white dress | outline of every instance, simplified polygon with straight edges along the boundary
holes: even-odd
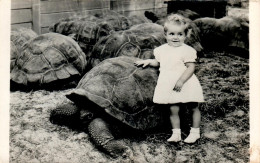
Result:
[[[163,104],[183,103],[192,102],[204,102],[203,92],[199,81],[194,74],[185,82],[180,92],[173,91],[173,89],[177,81],[186,69],[185,63],[190,62],[196,62],[195,60],[197,57],[196,50],[189,46],[185,44],[179,47],[173,47],[166,44],[164,44],[159,47],[155,48],[154,51],[155,58],[160,64],[160,72],[159,76],[155,90],[153,100],[154,103]]]

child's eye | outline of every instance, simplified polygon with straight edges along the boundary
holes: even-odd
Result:
[[[184,34],[180,33],[177,35],[181,36]]]
[[[169,35],[174,35],[174,33],[169,33]]]

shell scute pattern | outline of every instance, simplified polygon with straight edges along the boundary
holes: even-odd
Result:
[[[20,55],[24,45],[30,40],[38,36],[37,35],[33,30],[27,28],[21,27],[16,27],[11,30],[10,41],[10,45],[11,50],[10,57],[11,60],[10,65],[10,70],[12,70],[15,65],[15,62],[18,56]]]
[[[42,55],[50,65],[51,67],[56,68],[66,63],[68,63],[68,61],[60,51],[55,48],[49,48],[45,50],[42,54]],[[75,58],[74,59],[75,61]]]
[[[47,33],[39,36],[29,42],[25,47],[21,55],[17,60],[16,64],[11,76],[13,81],[19,84],[38,83],[38,85],[45,84],[62,79],[67,79],[74,75],[80,76],[84,71],[86,64],[86,59],[85,55],[75,41],[69,37],[54,33]]]
[[[31,82],[30,83],[34,82],[38,82],[38,80],[42,78],[42,74],[28,74],[27,77],[27,82]]]
[[[53,71],[49,71],[45,73],[41,80],[41,83],[49,83],[57,79],[56,76],[55,72]]]
[[[141,76],[147,76],[144,71],[137,71],[133,76],[136,82],[139,87],[140,91],[143,95],[143,99],[144,103],[148,106],[153,105],[153,102],[150,100],[153,98],[153,94],[151,94],[151,90],[153,91],[155,87],[157,79],[157,74],[150,74],[149,79],[148,77],[144,78]],[[148,83],[150,84],[147,84]]]
[[[85,85],[85,88],[88,88],[88,92],[96,96],[103,97],[107,100],[110,95],[112,90],[112,87],[109,87],[108,84],[112,81],[110,77],[109,79],[109,76],[103,76],[97,75],[99,76],[95,76],[94,81],[89,81],[89,83]],[[94,85],[95,86],[91,86],[94,84],[95,80],[96,80],[100,81],[100,86]]]
[[[78,70],[72,65],[67,65],[64,67],[67,71],[68,72],[72,75],[74,75],[78,74]]]
[[[49,64],[45,62],[44,61],[44,60],[42,56],[34,56],[27,60],[28,61],[23,63],[25,64],[22,66],[22,70],[20,71],[24,71],[26,73],[32,74],[36,74],[42,71],[44,72],[48,70],[49,68]]]
[[[124,56],[135,57],[140,58],[142,57],[141,52],[140,46],[139,48],[137,45],[130,42],[128,42],[124,44],[123,45],[116,54],[115,56],[117,57],[120,56]]]
[[[109,11],[104,11],[100,13],[99,14],[99,11],[91,13],[91,12],[86,15],[78,15],[63,19],[60,20],[52,26],[50,27],[50,31],[66,35],[72,35],[86,54],[90,53],[92,51],[93,47],[100,38],[109,35],[110,30],[111,31],[115,31],[128,29],[131,23],[127,18],[117,13]]]
[[[134,66],[134,62],[139,59],[137,58],[123,56],[105,60],[89,71],[81,80],[76,89],[66,96],[75,103],[80,102],[84,102],[86,107],[90,101],[93,102],[102,108],[110,115],[118,119],[124,123],[132,127],[140,129],[144,129],[156,126],[160,120],[160,113],[158,113],[158,118],[152,119],[153,114],[156,113],[154,105],[152,101],[153,94],[156,83],[158,76],[158,70],[154,68],[147,68],[145,69]],[[152,121],[152,125],[148,126],[150,121]],[[79,98],[82,101],[78,101]]]
[[[97,42],[92,51],[90,59],[97,61],[93,63],[96,63],[100,62],[106,59],[121,56],[127,56],[136,57],[144,59],[155,58],[152,54],[153,48],[157,47],[166,42],[163,31],[163,27],[157,24],[151,23],[143,23],[145,24],[140,24],[133,26],[129,29],[124,31],[113,32],[108,36],[101,39]],[[97,65],[92,65],[93,67]]]
[[[58,79],[66,79],[70,77],[72,75],[68,74],[70,73],[65,70],[67,69],[61,68],[55,71]]]
[[[137,84],[132,84],[136,82],[132,76],[131,77],[125,78],[120,80],[115,83],[114,88],[112,94],[112,99],[110,99],[113,104],[116,108],[124,108],[124,111],[128,113],[135,113],[141,110],[145,107],[145,104],[143,102],[143,96]],[[126,91],[127,93],[127,94],[125,93]],[[128,99],[127,101],[125,100]]]

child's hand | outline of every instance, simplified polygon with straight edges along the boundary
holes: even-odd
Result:
[[[182,88],[184,83],[182,81],[178,80],[175,85],[174,89],[173,90],[177,92],[180,92]]]
[[[136,66],[141,66],[144,68],[149,65],[150,61],[149,63],[149,60],[139,60],[141,61],[137,61],[133,64]],[[144,66],[142,66],[142,65],[143,65]]]

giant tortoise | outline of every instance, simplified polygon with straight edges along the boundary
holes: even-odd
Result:
[[[88,65],[87,69],[90,69],[100,62],[106,59],[121,56],[127,56],[136,57],[140,58],[145,59],[153,58],[153,49],[161,45],[166,42],[165,37],[163,31],[163,27],[157,24],[153,23],[141,23],[143,24],[134,25],[128,30],[113,32],[109,35],[99,40],[94,47],[91,53],[87,57]]]
[[[23,50],[16,60],[15,64],[11,72],[11,81],[17,86],[23,86],[19,88],[42,88],[46,86],[50,87],[56,85],[62,85],[59,83],[64,82],[73,81],[77,78],[79,78],[83,75],[86,64],[86,59],[85,55],[80,48],[76,42],[71,38],[60,34],[52,33],[46,33],[48,34],[43,34],[33,39],[23,46]]]
[[[229,47],[234,47],[246,50],[247,52],[249,49],[249,26],[248,22],[242,19],[232,18],[234,17],[232,17],[227,16],[219,19],[213,18],[201,18],[194,20],[194,23],[198,26],[200,30],[199,34],[201,39],[201,44],[205,47],[209,48],[210,49],[225,49]]]
[[[36,37],[37,37],[37,35],[32,29],[21,27],[13,27],[11,31],[10,38],[10,57],[11,60],[10,65],[10,71],[12,70],[15,64],[16,59],[20,54],[22,50],[22,46],[28,41]]]
[[[59,33],[65,35],[69,35],[76,40],[84,52],[87,54],[91,51],[96,42],[101,38],[108,35],[110,31],[115,31],[124,30],[128,29],[131,25],[131,24],[130,20],[126,17],[122,15],[112,11],[107,12],[109,11],[104,10],[103,12],[92,12],[85,15],[80,15],[72,16],[68,18],[61,19],[48,29],[52,32]]]
[[[142,23],[144,24],[133,25],[130,29],[122,31],[114,32],[98,41],[89,55],[87,55],[88,65],[87,69],[93,68],[96,64],[105,59],[110,58],[121,56],[129,56],[136,57],[144,59],[149,59],[154,57],[153,53],[153,49],[165,43],[166,43],[163,26],[153,23]],[[200,38],[198,33],[198,29],[194,23],[191,24],[192,30],[190,37],[187,38],[185,42],[189,45],[196,49],[199,54],[203,49],[200,43]]]
[[[88,72],[81,80],[76,88],[66,96],[69,99],[74,103],[63,104],[50,112],[50,121],[55,124],[65,125],[71,125],[76,121],[81,119],[82,124],[87,127],[90,135],[96,145],[113,156],[118,156],[129,152],[128,147],[122,139],[117,139],[114,137],[113,126],[120,126],[124,128],[131,128],[137,131],[146,131],[153,128],[166,126],[162,124],[167,124],[168,117],[165,118],[166,109],[162,106],[155,105],[152,100],[154,90],[158,76],[158,69],[150,67],[143,69],[144,68],[134,66],[134,62],[139,58],[122,56],[105,60]],[[90,117],[89,110],[99,115],[92,119]]]

